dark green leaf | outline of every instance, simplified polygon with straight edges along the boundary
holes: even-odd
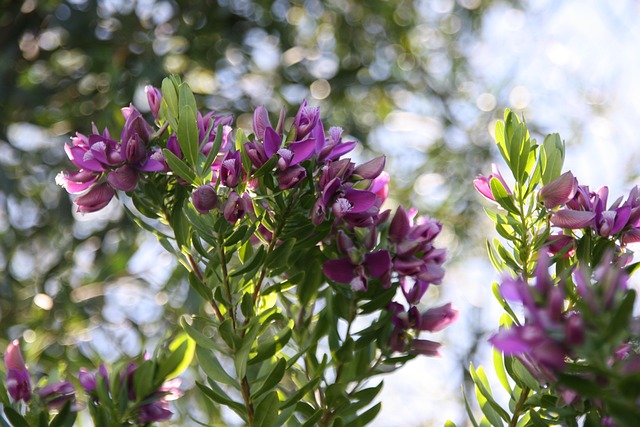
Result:
[[[164,158],[171,170],[173,172],[179,177],[186,181],[191,185],[195,185],[196,176],[192,169],[188,165],[169,150],[165,148],[162,150]]]
[[[275,390],[266,395],[263,399],[258,402],[255,410],[254,425],[257,427],[270,427],[274,426],[278,418],[279,402],[278,394]]]

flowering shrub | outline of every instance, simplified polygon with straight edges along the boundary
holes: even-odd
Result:
[[[488,245],[490,259],[503,276],[500,284],[494,283],[494,294],[504,309],[500,330],[489,340],[495,349],[494,363],[497,376],[510,398],[508,410],[500,406],[494,398],[484,370],[471,367],[477,395],[484,417],[482,423],[495,426],[545,426],[549,425],[588,426],[636,426],[640,415],[640,360],[637,321],[632,313],[636,292],[627,286],[627,279],[639,265],[631,263],[633,256],[627,245],[640,240],[640,192],[635,186],[626,198],[621,197],[607,208],[608,190],[606,186],[595,192],[578,182],[571,172],[561,173],[564,159],[564,145],[558,135],[549,135],[541,145],[531,140],[525,124],[507,110],[504,122],[497,123],[496,138],[499,150],[514,178],[513,186],[509,186],[494,164],[491,176],[478,178],[473,182],[480,193],[500,207],[488,212],[505,244],[496,239]],[[522,306],[523,316],[516,315],[509,302],[516,302]],[[477,422],[469,410],[472,423],[477,426]]]
[[[382,405],[373,403],[382,386],[380,375],[394,370],[418,355],[436,356],[440,345],[423,334],[441,330],[457,318],[457,311],[448,304],[430,308],[420,301],[430,286],[441,284],[446,253],[434,243],[442,225],[432,218],[417,216],[415,209],[398,208],[393,214],[384,208],[390,176],[384,172],[385,157],[378,157],[358,165],[347,156],[357,142],[344,140],[342,128],[324,128],[319,109],[303,103],[291,121],[283,108],[274,125],[265,107],[255,109],[252,133],[233,127],[232,117],[198,111],[193,93],[176,76],[164,80],[161,89],[146,87],[154,123],[153,127],[133,105],[123,109],[124,127],[118,138],[93,126],[91,135],[77,134],[64,149],[75,168],[58,174],[57,182],[74,195],[78,212],[91,213],[106,207],[114,197],[131,200],[135,209],[124,203],[126,211],[143,227],[156,234],[160,242],[187,268],[190,285],[210,307],[211,317],[185,313],[180,324],[189,338],[163,358],[130,363],[110,374],[102,365],[96,375],[82,369],[78,381],[88,395],[86,403],[97,425],[145,425],[171,417],[168,401],[181,393],[167,381],[176,365],[190,362],[188,347],[193,349],[206,380],[195,384],[204,397],[235,412],[248,426],[282,425],[361,426],[373,420]],[[13,404],[30,392],[23,362],[9,366]],[[45,392],[48,403],[74,394],[65,387],[52,387]],[[22,416],[5,404],[6,416]],[[77,407],[69,404],[68,415]]]

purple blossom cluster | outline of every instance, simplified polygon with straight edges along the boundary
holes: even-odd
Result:
[[[554,281],[548,272],[550,257],[542,251],[539,257],[535,272],[535,280],[532,286],[520,277],[514,278],[508,277],[503,279],[499,290],[505,299],[521,303],[524,308],[525,323],[513,326],[507,329],[502,329],[490,339],[492,345],[507,355],[516,356],[541,383],[549,383],[555,381],[558,373],[563,372],[568,361],[579,361],[581,357],[580,348],[584,345],[589,334],[593,334],[593,320],[610,314],[628,288],[627,283],[628,276],[622,268],[608,257],[591,273],[585,268],[577,268],[570,278],[564,278]],[[622,362],[621,370],[626,374],[640,371],[640,358],[630,350],[629,344],[624,344],[611,355],[611,363]],[[565,293],[574,286],[579,303],[567,304],[568,297]]]
[[[152,422],[167,420],[173,415],[169,407],[169,402],[183,395],[179,388],[181,380],[177,378],[166,381],[156,390],[145,396],[136,396],[136,391],[134,385],[134,376],[138,367],[135,363],[129,363],[120,375],[120,387],[118,392],[126,393],[129,401],[136,403],[134,414],[140,424],[145,425]],[[7,370],[6,377],[6,389],[14,402],[20,402],[29,403],[32,398],[32,390],[29,372],[20,349],[19,340],[16,339],[9,344],[4,356],[5,365]],[[35,389],[35,393],[44,406],[50,410],[55,410],[61,408],[69,401],[72,405],[72,410],[76,411],[79,407],[76,402],[76,392],[74,386],[68,381],[57,381]],[[109,375],[105,366],[101,365],[97,373],[93,374],[82,367],[79,372],[78,380],[95,405],[101,405],[100,398],[97,392],[98,380],[103,381],[108,393],[111,393]]]
[[[158,389],[146,396],[137,396],[134,384],[134,379],[138,366],[131,362],[126,367],[120,374],[120,382],[123,392],[127,395],[129,402],[143,402],[136,405],[135,413],[139,422],[144,425],[152,422],[168,420],[173,414],[169,408],[169,402],[182,396],[182,392],[179,388],[181,381],[178,377],[164,382]],[[105,366],[101,365],[96,374],[90,373],[87,369],[82,368],[79,373],[79,380],[82,386],[92,399],[94,404],[99,405],[101,404],[99,395],[96,390],[98,386],[98,380],[103,381],[107,392],[111,394],[109,374]]]
[[[32,390],[30,374],[24,360],[20,347],[19,339],[11,342],[7,348],[4,356],[4,360],[7,371],[6,374],[6,388],[11,398],[14,402],[19,402],[30,403],[32,396]],[[67,381],[59,381],[44,386],[35,390],[37,396],[45,406],[51,409],[57,409],[63,406],[68,402],[75,403],[75,390],[72,384]]]
[[[71,140],[71,145],[65,145],[65,151],[71,161],[79,170],[61,172],[56,178],[56,182],[72,194],[84,193],[75,200],[78,212],[95,212],[105,207],[115,195],[115,190],[129,192],[135,189],[142,173],[149,172],[166,171],[167,167],[159,148],[150,146],[153,130],[135,107],[130,106],[122,109],[125,124],[119,140],[112,139],[107,128],[101,134],[93,124],[93,133],[88,136],[78,133]]]
[[[548,210],[553,209],[550,220],[552,225],[565,229],[590,229],[598,236],[605,238],[613,237],[619,240],[622,245],[640,241],[640,190],[637,186],[632,189],[626,199],[620,197],[607,207],[609,193],[609,189],[605,186],[594,192],[584,185],[579,185],[577,180],[569,171],[562,175],[542,188],[539,193],[540,199]]]

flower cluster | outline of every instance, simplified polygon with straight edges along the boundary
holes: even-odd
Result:
[[[520,277],[503,279],[500,289],[502,296],[508,300],[523,303],[526,323],[500,331],[490,339],[490,343],[505,354],[516,356],[536,378],[543,382],[549,382],[555,380],[557,372],[562,370],[567,359],[575,356],[574,349],[583,343],[585,336],[583,313],[565,308],[565,281],[555,283],[548,273],[549,259],[545,253],[540,255],[536,269],[535,280],[533,287]]]
[[[134,413],[140,424],[145,424],[158,421],[168,420],[173,414],[169,408],[169,402],[183,395],[179,388],[181,381],[178,377],[164,382],[161,386],[144,396],[137,396],[134,378],[138,367],[135,363],[130,362],[120,374],[119,379],[119,392],[127,395],[129,401],[135,404]],[[110,377],[105,366],[101,365],[95,375],[83,368],[79,373],[79,380],[82,386],[92,399],[92,404],[99,406],[105,403],[100,401],[100,395],[97,391],[98,386],[103,387],[109,398],[111,393]]]
[[[622,245],[640,241],[640,190],[637,186],[632,189],[624,202],[621,196],[607,208],[609,189],[605,186],[594,192],[584,185],[579,185],[577,180],[570,172],[566,172],[555,180],[549,183],[540,190],[539,197],[547,209],[552,210],[550,220],[552,225],[565,229],[588,229],[593,231],[596,236],[607,239],[611,237],[620,241]]]
[[[4,358],[5,365],[7,369],[6,378],[6,387],[10,397],[16,402],[21,401],[25,403],[30,403],[32,396],[32,391],[30,375],[24,360],[19,344],[19,340],[15,339],[9,345],[5,353]],[[63,406],[68,402],[75,403],[75,388],[67,381],[61,381],[48,384],[35,390],[36,394],[42,403],[49,409],[56,409]]]
[[[90,404],[99,407],[113,402],[102,402],[100,398],[120,402],[120,394],[127,396],[131,410],[127,411],[126,417],[135,419],[128,420],[143,425],[158,421],[168,420],[173,414],[169,407],[169,401],[177,399],[182,393],[179,388],[181,380],[177,378],[165,381],[159,386],[142,396],[137,396],[137,390],[148,390],[149,384],[144,387],[136,386],[136,382],[145,381],[140,378],[136,379],[136,373],[139,367],[134,363],[130,362],[118,376],[119,381],[112,383],[105,366],[101,365],[96,375],[81,367],[77,378],[90,399]],[[19,339],[10,343],[5,353],[4,359],[7,370],[6,379],[6,387],[9,395],[14,402],[23,402],[30,405],[32,398],[32,394],[36,394],[39,405],[49,411],[57,411],[70,402],[72,412],[77,410],[81,407],[76,401],[76,391],[73,385],[68,381],[60,381],[47,384],[32,391],[30,376],[19,346]],[[102,388],[102,393],[98,392],[98,387]]]
[[[71,161],[80,170],[60,172],[55,181],[72,194],[85,193],[75,200],[79,212],[93,212],[104,208],[114,196],[116,190],[130,192],[135,189],[142,172],[153,172],[167,170],[160,148],[150,146],[153,130],[135,107],[130,106],[122,109],[125,124],[119,140],[112,139],[107,129],[100,133],[94,124],[93,133],[88,136],[78,133],[71,140],[71,145],[65,145],[65,151]]]

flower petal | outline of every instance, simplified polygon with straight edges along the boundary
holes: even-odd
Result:
[[[555,226],[563,228],[578,229],[587,227],[593,225],[593,221],[596,213],[587,211],[579,211],[568,209],[563,209],[554,213],[551,218],[551,223]]]

